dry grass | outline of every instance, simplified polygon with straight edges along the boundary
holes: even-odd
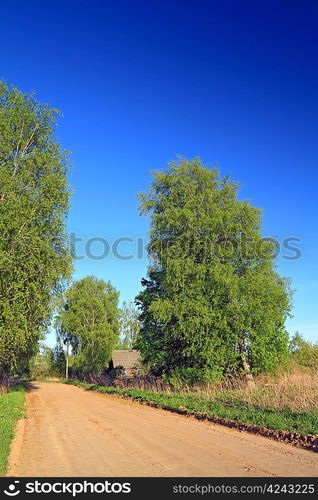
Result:
[[[192,387],[188,386],[183,386],[181,390],[177,390],[168,384],[164,383],[161,379],[153,377],[137,377],[130,379],[125,378],[116,380],[116,387],[122,389],[135,389],[149,391],[156,393],[160,392],[173,393],[175,392],[195,395],[195,397],[206,399],[210,401],[221,401],[230,405],[237,404],[244,404],[262,408],[266,408],[289,409],[295,412],[305,412],[318,409],[318,369],[316,370],[302,368],[296,365],[291,365],[288,369],[275,375],[263,375],[255,378],[255,387],[247,389],[245,384],[242,380],[234,379],[230,379],[209,385]]]
[[[231,404],[242,403],[256,407],[265,408],[290,409],[295,412],[305,412],[318,409],[318,371],[301,368],[297,366],[292,366],[287,371],[279,373],[275,375],[263,375],[255,378],[255,387],[251,388],[247,388],[242,381],[236,381],[236,384],[226,382],[208,387],[202,388],[197,388],[195,392],[211,401],[217,400]]]
[[[255,389],[249,391],[245,391],[244,397],[247,403],[264,407],[284,408],[288,408],[293,411],[302,412],[318,408],[318,371],[308,370],[297,368],[291,368],[287,372],[279,374],[275,377],[264,376],[256,379],[256,385]]]

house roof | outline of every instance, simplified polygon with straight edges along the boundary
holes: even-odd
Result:
[[[112,358],[113,366],[116,367],[122,366],[125,370],[128,376],[130,375],[135,367],[141,360],[141,356],[139,350],[114,350],[112,353]]]

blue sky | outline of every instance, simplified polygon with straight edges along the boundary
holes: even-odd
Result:
[[[290,236],[302,239],[297,245],[303,255],[298,260],[277,259],[278,271],[292,279],[296,290],[292,320],[287,322],[290,333],[298,329],[309,339],[316,340],[318,335],[317,303],[318,277],[316,260],[317,244],[317,136],[318,96],[317,37],[318,2],[268,1],[134,1],[13,1],[1,6],[0,57],[0,76],[27,91],[34,89],[38,98],[62,110],[57,135],[63,146],[73,152],[70,178],[73,194],[68,230],[85,241],[76,245],[80,255],[86,242],[95,256],[103,250],[101,242],[88,240],[101,237],[111,243],[122,237],[132,238],[133,242],[121,242],[119,249],[123,255],[135,254],[133,259],[121,260],[112,255],[98,260],[86,257],[75,262],[75,279],[91,273],[111,281],[120,291],[122,300],[132,300],[140,288],[140,278],[146,274],[147,257],[136,257],[136,239],[146,237],[149,222],[138,215],[136,194],[148,188],[152,169],[161,169],[177,155],[189,157],[200,155],[205,162],[218,162],[222,172],[243,183],[240,195],[264,210],[263,234],[282,241]]]

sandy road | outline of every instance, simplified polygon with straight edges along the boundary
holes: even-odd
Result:
[[[114,397],[87,392],[76,387],[53,383],[36,383],[27,396],[27,418],[19,421],[10,456],[9,476],[104,476],[108,477],[145,476],[318,476],[318,454],[260,437],[206,422],[202,422]]]

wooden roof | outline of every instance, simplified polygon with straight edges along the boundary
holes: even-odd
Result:
[[[135,367],[141,360],[141,356],[139,351],[135,350],[114,350],[112,353],[112,360],[114,368],[121,366],[125,369],[126,375],[131,376]]]

